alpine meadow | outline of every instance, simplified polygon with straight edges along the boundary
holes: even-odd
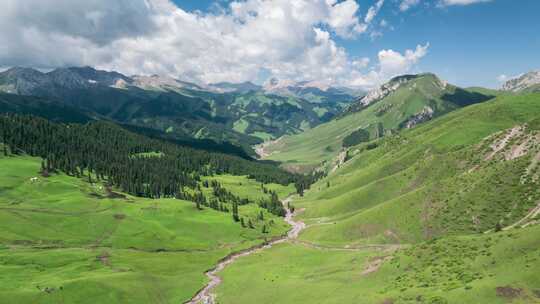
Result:
[[[267,304],[283,303],[358,304],[540,304],[540,39],[539,2],[534,0],[99,0],[5,0],[0,3],[0,304],[106,303]]]

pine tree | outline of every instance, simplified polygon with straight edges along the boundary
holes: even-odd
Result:
[[[3,129],[2,135],[3,149],[4,156],[8,157],[7,144],[7,138],[6,131],[7,133],[6,129]]]
[[[238,204],[235,202],[233,202],[233,219],[236,223],[237,222],[241,219],[239,219],[238,210]]]

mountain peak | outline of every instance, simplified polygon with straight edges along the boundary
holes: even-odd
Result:
[[[359,100],[361,107],[366,107],[384,98],[404,85],[414,81],[425,80],[431,81],[434,85],[442,90],[445,89],[448,83],[442,80],[436,75],[432,73],[422,73],[420,74],[409,74],[397,76],[393,78],[389,81],[378,88],[371,91],[365,96]]]
[[[516,92],[525,91],[540,91],[540,70],[532,71],[519,76],[510,80],[503,84],[502,89],[506,91]]]

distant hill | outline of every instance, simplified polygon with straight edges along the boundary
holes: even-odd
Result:
[[[336,119],[300,134],[285,137],[264,147],[264,153],[270,154],[269,159],[284,162],[286,167],[292,170],[306,171],[314,168],[325,162],[325,166],[332,165],[328,162],[340,153],[343,146],[348,146],[375,139],[393,133],[398,130],[412,128],[419,124],[462,107],[488,100],[494,96],[459,88],[443,81],[433,74],[420,74],[418,75],[406,75],[397,77],[361,98],[346,108]]]
[[[351,98],[355,99],[364,95],[364,91],[360,89],[341,87],[333,87],[322,82],[314,81],[307,81],[297,82],[289,80],[280,80],[276,78],[270,78],[263,86],[263,90],[267,93],[284,96],[289,96],[302,98],[314,103],[319,103],[332,102],[337,104],[342,103],[346,104],[350,102]]]

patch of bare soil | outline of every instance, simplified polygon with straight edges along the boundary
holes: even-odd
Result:
[[[279,144],[282,139],[282,137],[281,137],[277,139],[272,141],[267,141],[254,147],[255,149],[256,154],[258,155],[260,159],[264,159],[268,157],[273,153],[271,152],[267,149],[271,146],[276,146],[277,148]]]
[[[496,154],[506,148],[507,144],[515,137],[521,135],[523,132],[523,127],[521,126],[515,126],[507,132],[506,133],[503,138],[500,139],[491,144],[490,147],[492,151],[483,159],[487,161],[492,159]]]
[[[375,257],[369,260],[365,267],[363,272],[360,274],[365,275],[367,275],[374,272],[378,271],[379,269],[385,261],[389,260],[393,257],[389,256],[384,256],[386,257]]]
[[[496,292],[497,296],[507,299],[512,300],[521,297],[523,294],[523,290],[520,288],[514,288],[510,286],[504,286],[502,287],[498,287],[496,288]]]

